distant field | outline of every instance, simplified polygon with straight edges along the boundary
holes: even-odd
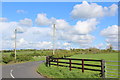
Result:
[[[38,61],[45,60],[45,56],[32,56],[32,58],[28,61],[20,61],[15,63],[22,63],[27,62]],[[24,54],[29,54],[27,55],[32,54],[36,51],[17,51],[16,55],[17,54],[18,55],[22,55],[24,58]],[[12,55],[10,54],[15,52],[13,52],[3,52],[0,56],[2,59],[2,56],[9,56]],[[9,64],[14,64],[14,61],[10,61],[12,62],[6,63]],[[43,52],[41,51],[37,52],[39,53]],[[2,64],[7,64],[3,62],[2,62]]]
[[[73,70],[73,73],[72,73],[73,75],[70,74],[71,72],[69,71],[69,68],[55,67],[55,66],[53,66],[49,68],[49,67],[45,67],[44,64],[43,64],[39,67],[38,72],[42,73],[44,75],[48,76],[48,77],[51,77],[52,76],[52,77],[56,77],[59,76],[60,79],[62,77],[63,78],[64,77],[64,78],[67,78],[64,76],[64,73],[66,74],[69,74],[68,76],[69,76],[69,78],[74,77],[75,78],[77,76],[78,77],[81,78],[81,76],[80,75],[83,75],[82,77],[85,78],[85,77],[87,78],[86,76],[89,76],[90,78],[99,77],[97,76],[99,74],[99,72],[95,72],[95,71],[88,71],[88,70],[85,70],[85,73],[84,73],[85,75],[83,75],[83,73],[82,74],[80,69],[72,69]],[[68,58],[78,58],[78,59],[98,59],[98,60],[104,59],[105,61],[118,61],[118,53],[107,53],[106,55],[105,53],[101,53],[101,54],[78,54],[78,55],[75,55]],[[106,76],[106,77],[114,77],[117,78],[118,77],[118,70],[116,70],[116,71],[112,70],[112,72],[115,72],[115,73],[109,73],[109,75],[116,75],[116,76]],[[117,62],[106,62],[106,65],[108,64],[110,64],[110,65],[118,65],[118,63]],[[106,66],[107,68],[110,68],[110,69],[118,69],[118,66]],[[100,65],[100,63],[97,62],[90,62],[88,61],[88,62],[85,62],[87,64],[88,63],[88,64],[99,64]],[[100,69],[100,68],[96,68],[96,67],[88,67],[88,66],[85,66],[85,68]],[[81,61],[72,61],[73,62],[81,63]],[[76,65],[72,65],[72,66],[81,67],[81,66],[77,65],[77,66]],[[68,62],[67,60],[60,60],[65,62]],[[41,68],[45,68],[46,70],[44,71],[44,69]],[[55,74],[55,73],[59,75],[52,75]],[[65,71],[68,70],[67,72],[63,72]],[[80,73],[76,74],[79,71]],[[63,65],[62,63],[58,63]],[[111,71],[111,70],[107,70],[107,71]],[[54,73],[50,73],[50,71]],[[55,70],[55,69],[58,69],[58,70]],[[62,73],[60,72],[62,70]],[[107,72],[106,74],[108,74]],[[69,75],[71,75],[71,77]],[[73,75],[75,75],[75,77]],[[120,76],[120,73],[119,76]],[[49,69],[47,70],[47,69]],[[94,74],[92,75],[92,74]],[[65,65],[65,64],[64,65]],[[67,65],[67,64],[66,65]],[[44,67],[43,66],[44,66]],[[59,73],[58,73],[59,72]],[[63,73],[63,74],[62,73]]]
[[[96,59],[101,60],[99,59],[109,60],[113,60],[118,61],[118,53],[110,53],[104,54],[106,53],[102,53],[98,54],[80,54],[72,56],[71,58],[80,58],[84,59],[82,58],[87,59]]]
[[[70,58],[76,58],[89,59],[99,59],[97,60],[104,59],[106,61],[118,61],[118,53],[111,53],[105,54],[101,53],[103,54],[95,54],[91,55],[93,54],[82,55],[78,54],[80,55],[75,55]],[[110,70],[106,69],[106,71],[113,72],[117,72],[115,73],[110,73],[106,72],[106,77],[118,77],[118,72],[120,71],[118,71],[118,66],[107,66],[108,64],[111,65],[118,65],[118,62],[106,62],[106,68],[115,69],[117,69],[117,70]],[[109,76],[111,75],[117,75],[115,76]],[[96,63],[90,63],[93,64],[98,64]],[[119,63],[120,65],[120,62]],[[108,75],[107,76],[107,74],[108,74]],[[120,74],[119,75],[120,77]]]
[[[2,63],[2,54],[0,52],[0,66]]]
[[[35,52],[33,51],[17,51],[17,55],[26,54],[31,54]],[[10,55],[11,53],[15,53],[13,52],[3,52],[3,55]]]
[[[15,52],[18,54],[16,55],[28,54],[32,54],[36,51],[35,50],[33,51],[19,51]],[[52,51],[47,51],[37,50],[36,53],[44,53],[42,52],[47,53],[52,53]],[[13,52],[4,52],[1,54],[6,55],[10,55],[11,53],[15,53]]]

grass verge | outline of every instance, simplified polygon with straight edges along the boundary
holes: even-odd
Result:
[[[69,68],[61,67],[51,66],[53,67],[46,67],[45,63],[44,63],[40,64],[40,65],[37,70],[37,72],[44,76],[48,77],[49,78],[100,78],[99,75],[100,74],[97,74],[93,72],[94,73],[88,72],[87,71],[83,73],[81,71],[77,69],[73,69],[72,71],[69,71]]]

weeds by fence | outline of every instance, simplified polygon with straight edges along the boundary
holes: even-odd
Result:
[[[47,56],[46,59],[46,66],[51,66],[52,65],[64,67],[69,67],[70,72],[72,69],[73,68],[78,69],[82,69],[82,72],[86,71],[84,70],[98,71],[101,73],[101,77],[104,78],[105,78],[105,61],[104,60],[100,60],[88,59],[82,59],[68,58],[54,58],[50,56]],[[94,62],[92,61],[102,63],[100,65],[92,64],[85,64],[86,61],[90,61]],[[102,69],[95,69],[85,68],[85,66],[99,67]],[[80,61],[83,63],[76,63],[71,61]],[[80,65],[83,67],[76,67],[72,65]],[[59,60],[66,60],[69,62],[61,61]],[[65,65],[63,64],[69,64],[69,66]],[[62,64],[63,65],[60,64],[61,62]],[[52,64],[55,63],[57,64]],[[52,62],[52,63],[51,64],[51,62]]]

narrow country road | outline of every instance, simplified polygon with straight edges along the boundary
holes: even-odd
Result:
[[[36,61],[34,62],[30,62],[18,64],[7,65],[3,65],[2,68],[2,78],[44,78],[44,77],[37,73],[36,70],[39,65],[43,62],[45,61]]]

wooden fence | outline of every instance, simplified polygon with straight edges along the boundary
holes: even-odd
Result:
[[[81,69],[82,69],[82,72],[86,71],[84,70],[98,71],[101,73],[101,77],[104,78],[105,78],[105,61],[104,60],[100,60],[88,59],[82,59],[68,58],[52,58],[51,56],[47,56],[46,59],[46,66],[51,66],[52,65],[64,67],[69,67],[70,72],[72,69],[72,68]],[[92,64],[87,64],[83,63],[86,61],[90,61],[94,62],[92,61],[96,62],[100,62],[100,65]],[[95,69],[85,68],[85,66],[99,67],[101,68],[99,69]],[[78,67],[72,66],[72,64],[76,65],[80,65],[83,67]],[[81,61],[81,63],[75,63],[71,61]],[[69,66],[65,65],[62,65],[58,63],[67,64],[69,64]],[[59,60],[68,60],[68,62],[64,62]],[[55,63],[57,64],[52,64]],[[51,64],[51,62],[52,62],[52,63]]]

